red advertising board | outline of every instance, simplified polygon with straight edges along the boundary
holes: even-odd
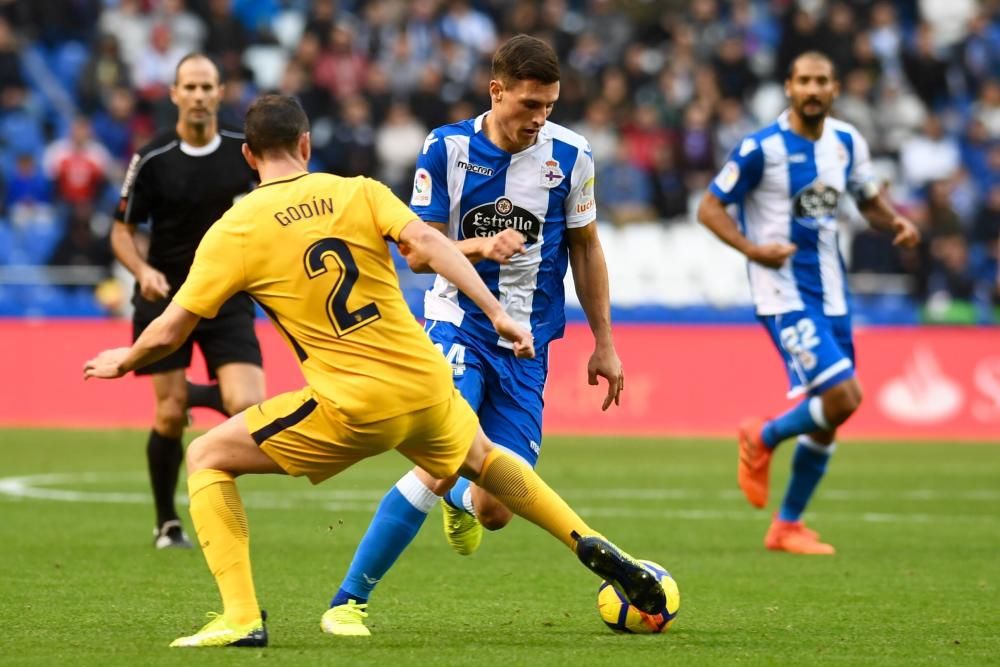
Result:
[[[616,340],[627,374],[621,406],[600,410],[605,387],[588,386],[586,366],[592,343],[585,325],[571,325],[565,339],[553,344],[546,399],[545,426],[547,433],[732,435],[738,421],[748,415],[775,415],[793,404],[784,398],[788,386],[781,363],[762,328],[751,326],[620,325],[616,329]],[[856,331],[859,376],[865,391],[865,401],[844,432],[847,436],[901,439],[1000,440],[1000,330],[968,328],[875,328]],[[82,363],[98,349],[129,343],[129,324],[121,321],[0,320],[0,363],[4,376],[0,397],[0,426],[83,427],[149,426],[152,415],[152,392],[148,379],[131,377],[115,381],[82,381]],[[268,323],[259,324],[269,395],[298,387],[303,382],[290,351]],[[219,420],[208,411],[195,411],[196,425],[207,426]],[[205,371],[198,365],[191,376],[203,379]]]

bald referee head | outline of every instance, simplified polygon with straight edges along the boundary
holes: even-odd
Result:
[[[211,59],[201,53],[193,53],[184,57],[179,63],[175,72],[175,80],[170,93],[171,101],[178,107],[177,133],[185,140],[197,145],[201,144],[214,137],[217,131],[217,114],[224,90],[218,69]]]

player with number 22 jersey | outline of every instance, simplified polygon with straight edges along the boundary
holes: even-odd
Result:
[[[791,384],[790,396],[806,395],[804,401],[774,420],[749,419],[740,426],[739,484],[751,504],[763,508],[767,503],[770,454],[786,438],[799,436],[787,493],[764,540],[766,548],[802,554],[833,554],[835,549],[802,523],[801,516],[825,472],[838,427],[854,413],[861,401],[861,388],[855,376],[854,355],[845,272],[837,241],[837,214],[840,197],[849,192],[857,201],[860,212],[875,227],[895,233],[895,244],[912,248],[920,238],[914,224],[894,211],[874,181],[867,144],[855,127],[827,115],[840,87],[831,60],[819,52],[805,52],[794,60],[784,87],[792,105],[775,122],[742,140],[707,190],[698,211],[698,219],[724,241],[747,256],[751,289],[758,316],[784,360]],[[738,206],[738,221],[732,221],[724,207]]]

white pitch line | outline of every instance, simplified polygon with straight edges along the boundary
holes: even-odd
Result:
[[[702,521],[708,520],[731,521],[762,521],[762,515],[752,510],[736,511],[634,508],[578,507],[578,514],[589,517],[617,518],[666,519]],[[871,512],[855,513],[831,512],[810,512],[808,518],[821,518],[826,521],[831,521],[878,523],[903,523],[926,524],[941,522],[946,523],[998,523],[998,517],[992,514],[974,515],[911,513],[875,513]]]
[[[142,473],[75,472],[71,473],[52,473],[0,478],[0,495],[80,502],[87,501],[104,502],[145,503],[148,496],[144,493],[132,492],[101,492],[55,489],[46,487],[67,485],[94,484],[113,482],[144,483],[146,478]],[[584,489],[560,489],[561,494],[571,497],[599,498],[613,500],[671,500],[700,499],[726,500],[742,498],[741,491],[734,489],[680,489],[588,488]],[[945,492],[929,489],[914,489],[891,493],[874,490],[823,489],[824,500],[853,501],[857,500],[894,499],[937,502],[943,500],[1000,501],[1000,490],[985,489],[956,492]],[[272,503],[286,505],[289,498],[301,498],[313,501],[332,500],[379,500],[385,493],[385,489],[308,489],[303,490],[265,491],[250,491],[258,499],[269,498]]]
[[[114,483],[135,484],[145,482],[145,476],[138,473],[79,472],[75,473],[53,473],[0,478],[0,496],[13,501],[36,500],[85,503],[149,504],[149,493],[143,492],[91,491],[51,487]],[[308,489],[300,491],[244,491],[245,504],[250,508],[283,510],[321,507],[327,511],[371,513],[385,490]],[[645,518],[704,521],[757,521],[761,517],[751,510],[711,510],[640,506],[582,506],[577,509],[583,515],[595,517]],[[565,496],[592,502],[596,499],[655,501],[740,499],[741,493],[734,490],[658,489],[570,489],[562,491]],[[988,490],[947,493],[935,490],[917,489],[893,494],[875,491],[828,490],[823,492],[824,499],[845,501],[890,498],[918,501],[965,500],[991,502],[1000,499],[1000,492]],[[996,523],[996,514],[974,515],[863,512],[859,513],[824,512],[816,514],[826,520],[854,522],[927,524],[939,521],[981,523]],[[186,503],[186,497],[178,497],[179,502]]]

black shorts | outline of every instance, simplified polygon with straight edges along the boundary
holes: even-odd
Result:
[[[136,375],[149,375],[187,368],[191,365],[193,345],[197,343],[205,359],[209,377],[215,380],[217,368],[228,363],[247,363],[262,367],[262,356],[254,328],[254,304],[245,293],[239,293],[225,303],[214,319],[203,319],[197,324],[190,337],[173,353],[149,365],[135,371]],[[137,294],[133,300],[135,307],[133,318],[133,343],[152,321],[164,311],[169,301],[149,302]]]

